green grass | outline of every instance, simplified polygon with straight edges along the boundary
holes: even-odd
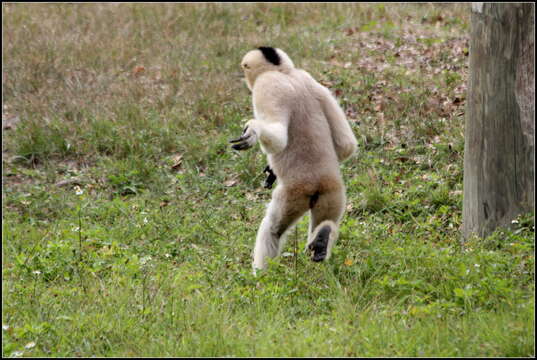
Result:
[[[366,357],[395,356],[534,357],[534,214],[524,214],[508,229],[500,229],[487,239],[461,239],[465,93],[468,74],[468,5],[460,4],[3,4],[3,119],[20,118],[14,129],[3,130],[2,329],[3,356],[287,356],[347,356]],[[282,255],[256,278],[251,273],[251,251],[271,191],[261,188],[266,161],[258,149],[239,154],[230,150],[228,140],[241,132],[243,120],[253,117],[250,97],[238,65],[246,51],[264,44],[283,47],[298,66],[304,68],[336,94],[360,143],[359,153],[342,166],[349,201],[332,258],[326,263],[312,263],[304,252],[308,218],[303,219],[292,232]]]

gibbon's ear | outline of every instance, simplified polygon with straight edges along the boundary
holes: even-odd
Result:
[[[257,48],[260,50],[267,61],[277,66],[281,64],[281,59],[279,55],[274,48],[261,46],[261,47]]]

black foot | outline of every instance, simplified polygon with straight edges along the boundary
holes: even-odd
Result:
[[[331,228],[329,226],[325,226],[321,228],[316,237],[309,246],[308,245],[309,250],[313,252],[312,257],[312,261],[317,262],[323,261],[326,258],[330,232],[331,232]]]

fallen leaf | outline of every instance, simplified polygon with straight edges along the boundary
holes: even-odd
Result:
[[[231,187],[237,184],[239,182],[235,179],[232,179],[225,181],[224,184],[226,187]]]
[[[395,159],[399,161],[403,163],[404,163],[410,160],[410,158],[408,157],[402,156]]]
[[[14,129],[16,126],[19,121],[20,123],[20,118],[17,116],[13,116],[9,117],[2,114],[2,128],[3,130],[7,130]]]
[[[350,259],[346,259],[344,263],[346,266],[351,266],[353,263],[354,262]]]
[[[135,75],[139,75],[141,73],[145,71],[145,67],[142,65],[138,66],[135,66],[133,70],[133,74]]]
[[[454,104],[459,104],[464,100],[459,97],[455,97],[452,102]]]
[[[174,165],[172,165],[172,169],[176,170],[181,166],[182,162],[182,155],[177,155],[173,158],[174,162]]]
[[[84,181],[80,178],[73,178],[69,179],[66,179],[58,181],[55,185],[59,187],[61,187],[69,185],[77,185],[79,186],[84,184]]]

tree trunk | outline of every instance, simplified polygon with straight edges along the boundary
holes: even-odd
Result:
[[[475,234],[482,237],[489,235],[497,226],[508,226],[516,216],[534,210],[534,120],[535,110],[534,96],[535,92],[534,71],[534,26],[535,16],[533,3],[473,3],[471,15],[470,68],[465,135],[463,219],[463,234],[465,238]]]

